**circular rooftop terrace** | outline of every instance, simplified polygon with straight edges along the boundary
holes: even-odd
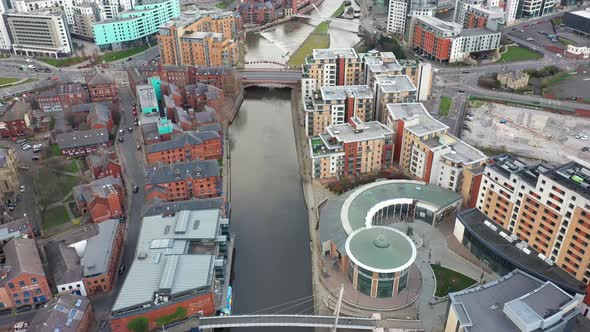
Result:
[[[392,273],[405,270],[415,261],[416,255],[416,248],[413,242],[408,236],[397,230],[389,227],[381,226],[375,226],[368,228],[363,228],[359,229],[350,235],[346,242],[346,252],[348,257],[357,265],[369,271],[383,273]]]

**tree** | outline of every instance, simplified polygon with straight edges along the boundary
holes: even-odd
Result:
[[[65,120],[68,124],[71,127],[75,129],[76,129],[78,124],[76,120],[76,118],[74,114],[70,112],[67,112],[65,115]]]
[[[127,326],[128,329],[133,331],[134,332],[147,332],[149,329],[149,322],[147,318],[143,316],[138,316],[140,317],[135,318],[128,323]]]
[[[34,188],[37,200],[37,203],[42,213],[46,211],[49,205],[64,198],[60,197],[61,193],[60,188],[66,185],[64,178],[61,176],[57,176],[54,172],[47,168],[36,167],[31,169],[35,184]]]

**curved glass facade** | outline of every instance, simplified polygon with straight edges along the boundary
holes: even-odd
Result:
[[[356,280],[356,290],[368,296],[382,298],[392,297],[406,289],[407,285],[408,269],[394,273],[375,273],[358,266],[351,262],[348,274],[350,280],[354,285]],[[373,289],[377,290],[373,293]]]

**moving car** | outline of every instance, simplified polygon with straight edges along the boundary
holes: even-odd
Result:
[[[137,193],[139,191],[139,187],[136,185],[134,185],[133,188],[133,193]]]
[[[130,133],[133,132],[133,128],[132,127],[128,127],[128,130]]]
[[[125,133],[123,129],[120,129],[119,132],[120,135],[124,135],[124,133]]]
[[[21,185],[19,189],[19,192],[24,193],[25,191],[25,186],[23,185]]]

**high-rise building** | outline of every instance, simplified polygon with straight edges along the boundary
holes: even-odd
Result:
[[[363,68],[362,63],[355,50],[350,48],[314,49],[312,54],[306,58],[306,62],[303,66],[302,87],[302,98],[310,97],[322,87],[327,86],[354,85],[364,84]]]
[[[416,88],[408,76],[404,75],[376,75],[373,84],[372,89],[375,96],[375,119],[384,123],[387,118],[387,104],[394,103],[407,103],[416,102],[417,92]]]
[[[585,284],[590,283],[590,251],[586,250],[590,242],[590,164],[579,159],[557,167],[550,167],[542,164],[536,165],[529,165],[509,155],[502,155],[493,158],[485,169],[476,207],[495,223],[514,234],[522,241]]]
[[[9,32],[6,23],[6,21],[2,18],[0,21],[0,49],[5,50],[11,50],[12,44],[10,38]],[[4,15],[5,14],[7,10],[6,5],[4,1],[0,1],[0,15]]]
[[[555,0],[522,0],[519,4],[519,12],[520,10],[519,16],[524,18],[533,17],[537,17],[552,13],[555,9]]]
[[[73,12],[74,0],[57,0],[59,1],[51,0],[15,0],[12,8],[17,12],[22,13],[35,11],[41,9],[47,9],[51,8],[58,7],[64,12],[69,26],[74,24]]]
[[[97,4],[91,3],[80,3],[82,4],[73,7],[73,13],[74,23],[72,29],[72,33],[86,39],[93,39],[93,32],[92,25],[97,22],[101,21],[100,14],[100,10]]]
[[[387,32],[399,34],[403,35],[405,31],[407,11],[407,2],[403,0],[391,0],[389,3],[387,22]]]
[[[232,66],[238,62],[238,54],[237,39],[241,23],[239,15],[232,12],[205,11],[186,12],[178,18],[165,23],[159,27],[158,41],[162,63],[166,64],[183,65],[216,66]]]
[[[115,19],[108,19],[94,24],[93,28],[95,44],[103,48],[119,48],[124,43],[132,42],[149,36],[157,32],[159,26],[180,15],[180,7],[179,0],[144,0],[139,4],[135,4],[132,9],[120,12]]]
[[[326,127],[326,133],[310,138],[312,173],[313,178],[326,178],[375,173],[384,168],[391,167],[393,151],[393,131],[378,121],[365,122],[354,116],[348,123],[330,126]]]
[[[318,135],[324,132],[326,127],[333,125],[343,124],[349,121],[350,118],[357,117],[363,121],[368,122],[374,120],[374,96],[371,89],[366,85],[350,85],[346,86],[330,86],[322,87],[319,92],[312,93],[312,96],[304,99],[305,125],[307,136]]]
[[[5,14],[7,24],[10,32],[13,49],[15,53],[29,55],[35,55],[55,57],[66,56],[72,54],[72,46],[70,34],[65,16],[62,11],[55,8],[51,8],[21,13],[10,12]]]

